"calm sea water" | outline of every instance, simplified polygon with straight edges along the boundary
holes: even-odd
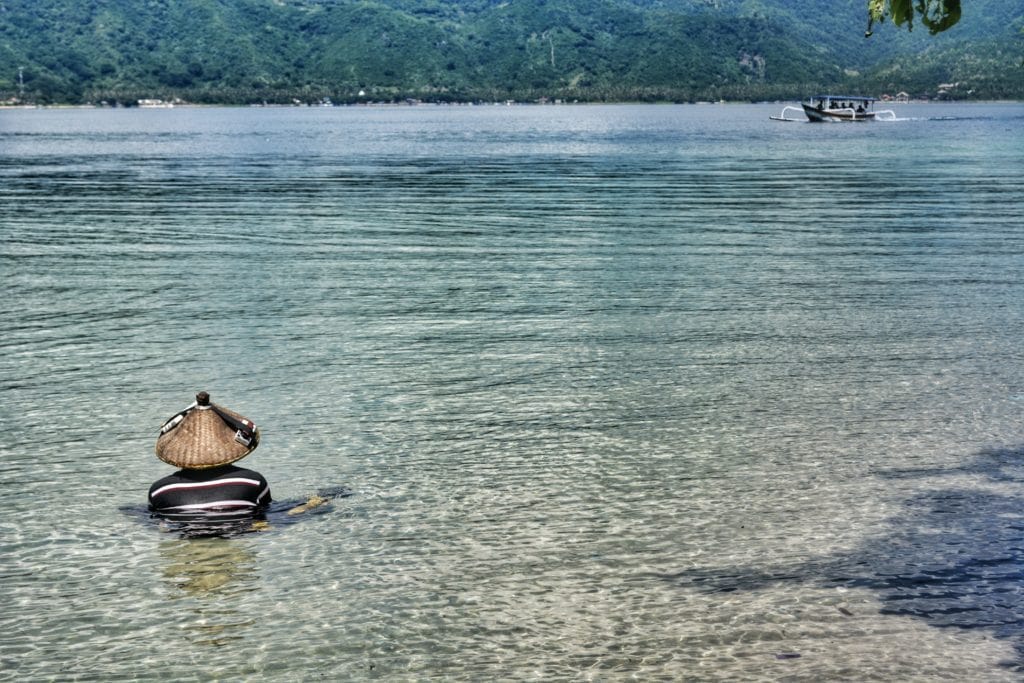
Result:
[[[622,680],[1014,680],[1024,665],[1024,105],[899,105],[900,122],[854,125],[771,122],[781,105],[0,111],[0,514],[0,680]],[[350,489],[323,514],[272,519],[269,530],[233,538],[188,539],[147,519],[148,484],[171,471],[153,455],[157,427],[199,391],[254,419],[263,429],[263,445],[243,463],[266,474],[278,500],[299,500],[325,486]]]

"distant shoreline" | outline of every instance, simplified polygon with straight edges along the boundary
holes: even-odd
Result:
[[[614,101],[541,102],[525,101],[490,102],[418,102],[414,103],[387,101],[347,104],[324,104],[304,103],[300,104],[192,103],[177,103],[138,105],[72,104],[12,104],[0,103],[0,111],[48,109],[114,110],[225,109],[247,108],[252,109],[289,109],[422,108],[436,107],[457,108],[486,107],[545,107],[634,105],[651,106],[719,106],[761,104],[782,104],[799,101],[795,99],[782,99],[778,100],[747,101],[735,100],[683,102]],[[941,105],[956,104],[1015,104],[1024,103],[1024,99],[942,99],[911,99],[907,101],[878,100],[887,104]]]

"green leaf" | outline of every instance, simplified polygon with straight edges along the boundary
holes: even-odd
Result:
[[[869,16],[871,20],[880,22],[884,21],[886,8],[886,0],[869,0],[868,5]]]
[[[908,28],[912,28],[914,12],[911,0],[890,0],[890,13],[892,20],[897,26],[901,26],[905,23],[908,23]]]
[[[873,32],[873,26],[875,22],[882,23],[885,18],[886,0],[869,0],[868,5],[868,25],[865,33],[865,37],[870,37]]]
[[[944,31],[957,23],[961,17],[960,0],[928,0],[927,4],[921,9],[922,21],[932,35]]]

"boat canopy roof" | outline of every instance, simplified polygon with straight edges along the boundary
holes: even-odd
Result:
[[[860,96],[826,94],[814,95],[809,99],[820,99],[843,100],[857,101],[872,102],[877,101],[877,98]]]

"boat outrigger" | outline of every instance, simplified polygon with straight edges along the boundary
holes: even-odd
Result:
[[[816,95],[801,103],[801,108],[786,106],[779,116],[771,116],[771,120],[786,121],[799,121],[804,119],[794,118],[789,118],[785,115],[788,110],[802,111],[810,122],[853,121],[888,120],[895,120],[895,112],[891,110],[874,111],[874,104],[877,98],[856,96],[836,95]]]

